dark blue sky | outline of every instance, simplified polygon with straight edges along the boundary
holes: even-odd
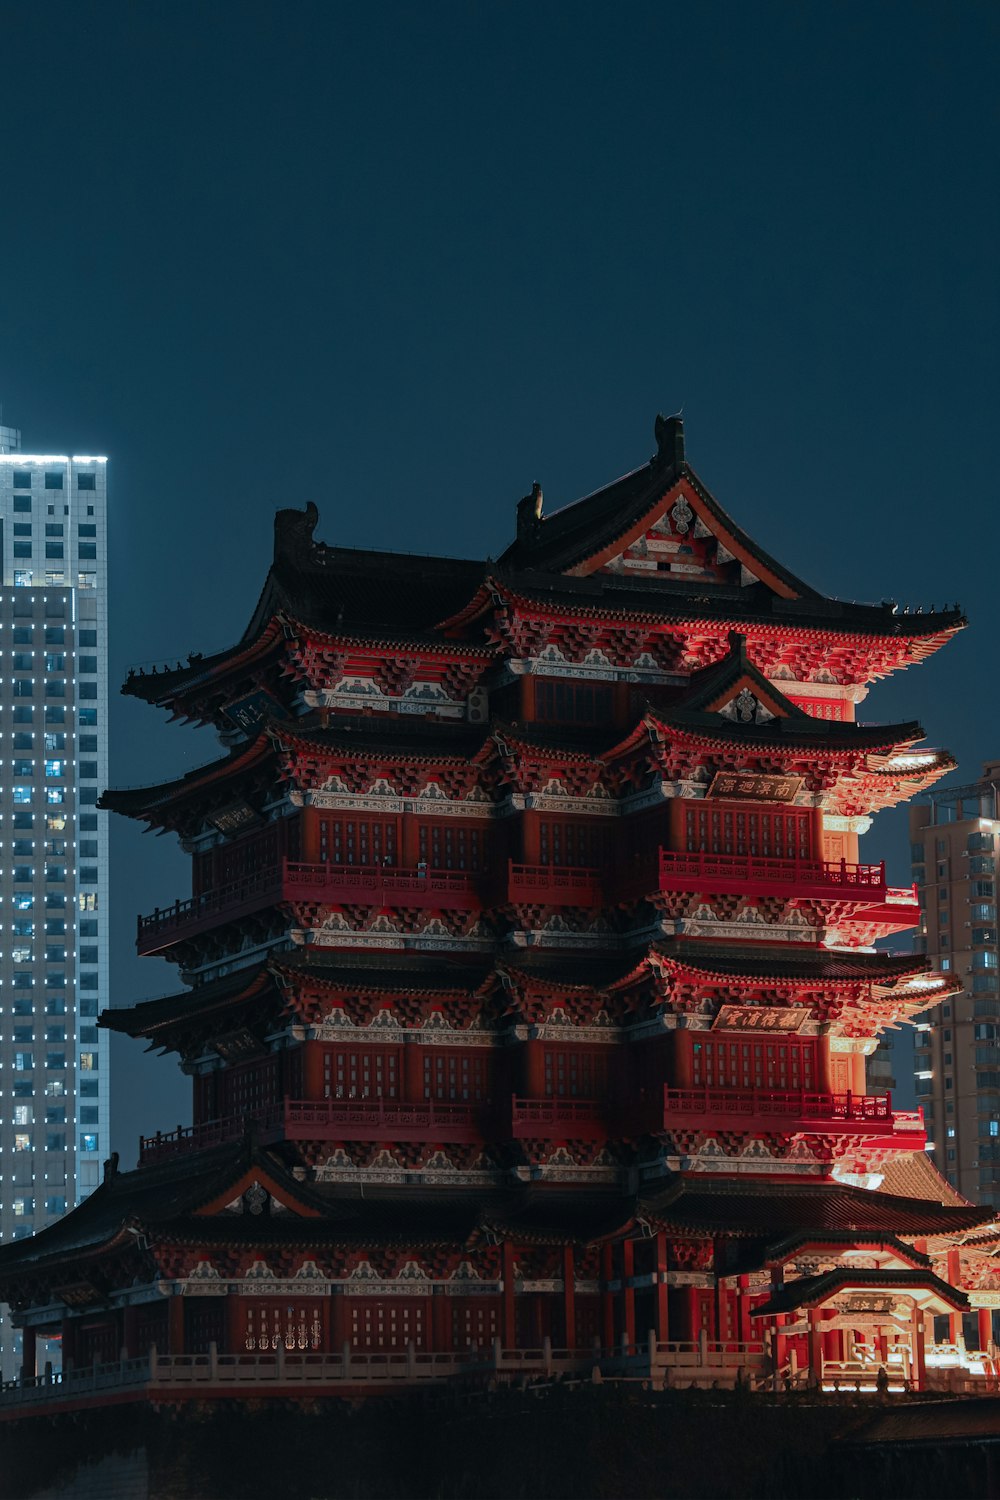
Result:
[[[689,457],[720,500],[763,545],[820,588],[852,598],[964,603],[974,628],[939,658],[874,692],[862,712],[871,719],[922,716],[932,742],[950,744],[968,776],[1000,748],[995,709],[997,535],[994,450],[998,399],[998,10],[993,4],[850,3],[546,4],[80,3],[10,0],[3,7],[2,159],[7,209],[0,258],[0,402],[31,448],[112,456],[112,667],[222,646],[243,630],[269,561],[273,509],[314,498],[327,541],[481,555],[505,544],[517,498],[540,478],[550,510],[648,458],[655,411],[685,408]],[[168,845],[125,826],[115,832],[114,1003],[175,988],[172,968],[130,956],[134,914],[185,891],[186,870]],[[150,781],[213,757],[216,742],[125,701],[116,702],[111,774],[116,785]],[[116,1045],[115,1143],[131,1163],[136,1131],[185,1118],[188,1090],[171,1064]],[[882,818],[865,851],[906,877],[905,819]]]

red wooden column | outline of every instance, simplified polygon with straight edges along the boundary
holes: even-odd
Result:
[[[978,1339],[980,1352],[986,1352],[992,1339],[992,1318],[990,1309],[981,1307],[977,1309]]]
[[[309,1041],[303,1044],[303,1088],[305,1100],[318,1101],[324,1097],[323,1056],[321,1044],[313,1041]]]
[[[231,1292],[226,1296],[225,1313],[226,1339],[226,1352],[233,1356],[245,1350],[245,1330],[242,1298],[237,1294]]]
[[[635,1343],[635,1294],[632,1282],[634,1271],[634,1241],[627,1239],[622,1243],[623,1267],[622,1281],[623,1295],[624,1323],[623,1337],[627,1346],[632,1347]]]
[[[21,1366],[22,1374],[27,1378],[33,1378],[37,1372],[37,1330],[33,1325],[22,1328],[22,1353]]]
[[[525,1097],[532,1099],[543,1099],[545,1095],[544,1066],[544,1051],[543,1044],[539,1039],[530,1038],[523,1043],[523,1072]]]
[[[504,1348],[513,1350],[516,1346],[516,1322],[514,1260],[514,1248],[512,1242],[504,1240],[501,1247],[502,1300],[502,1323],[501,1336]]]
[[[340,1354],[344,1344],[351,1342],[351,1331],[349,1300],[347,1296],[341,1292],[334,1292],[330,1298],[330,1310],[329,1315],[330,1333],[329,1348],[331,1353]]]
[[[961,1289],[961,1261],[959,1248],[952,1248],[947,1253],[947,1274],[949,1283],[957,1289]],[[957,1343],[961,1337],[963,1328],[962,1313],[953,1311],[949,1316],[949,1338],[952,1343]]]
[[[182,1296],[175,1294],[169,1298],[167,1309],[168,1313],[167,1352],[170,1356],[176,1356],[184,1353],[184,1300]]]
[[[522,813],[522,838],[523,862],[529,864],[540,864],[540,840],[539,817],[538,812],[530,809]]]
[[[912,1314],[913,1344],[913,1385],[916,1390],[921,1391],[926,1388],[926,1343],[925,1320],[923,1312],[920,1308],[915,1306]]]
[[[421,1045],[413,1040],[407,1040],[404,1050],[404,1075],[402,1083],[404,1101],[411,1104],[423,1103],[424,1099],[424,1051]]]
[[[77,1359],[76,1338],[77,1325],[75,1320],[68,1316],[63,1318],[61,1326],[62,1361],[63,1369],[66,1370],[75,1367]]]
[[[819,1309],[811,1307],[808,1311],[808,1342],[810,1370],[818,1384],[822,1379],[823,1353],[823,1337],[821,1329],[821,1315]]]
[[[404,812],[398,834],[398,844],[401,869],[410,870],[415,870],[420,857],[419,850],[419,826],[417,816],[411,812]]]
[[[750,1279],[749,1275],[740,1275],[737,1280],[737,1318],[738,1338],[741,1343],[751,1343],[752,1334],[751,1330]]]
[[[137,1337],[137,1308],[132,1304],[126,1304],[123,1310],[123,1321],[122,1328],[123,1332],[122,1343],[128,1358],[135,1358],[140,1354]]]
[[[563,1248],[563,1302],[565,1347],[571,1350],[576,1348],[575,1278],[574,1250],[571,1244]]]
[[[614,1349],[615,1337],[614,1294],[611,1288],[611,1283],[614,1278],[613,1246],[610,1241],[603,1244],[601,1251],[601,1329],[602,1347],[606,1353]]]
[[[658,1341],[666,1343],[669,1339],[669,1288],[666,1280],[667,1270],[667,1246],[665,1233],[661,1231],[656,1234],[656,1279],[655,1294],[655,1332]]]
[[[437,1352],[449,1352],[452,1348],[453,1338],[452,1299],[441,1290],[436,1289],[432,1299],[431,1311],[432,1315],[432,1339],[431,1348]]]
[[[692,1087],[693,1067],[693,1044],[696,1034],[685,1030],[681,1030],[673,1032],[673,1075],[669,1080],[670,1086],[683,1089]]]

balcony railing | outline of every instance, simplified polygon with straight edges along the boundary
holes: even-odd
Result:
[[[286,899],[313,901],[320,903],[475,909],[482,905],[479,887],[482,877],[472,872],[426,868],[406,869],[383,866],[362,866],[327,863],[315,864],[285,861],[283,887]]]
[[[285,1138],[292,1140],[423,1140],[473,1143],[483,1139],[481,1118],[485,1105],[474,1103],[455,1104],[435,1101],[413,1103],[381,1098],[368,1100],[287,1101],[285,1108]]]
[[[140,1164],[147,1165],[184,1153],[204,1150],[243,1137],[251,1118],[261,1141],[279,1140],[423,1140],[474,1143],[483,1139],[483,1117],[487,1104],[428,1101],[414,1104],[392,1099],[319,1100],[315,1101],[287,1100],[251,1116],[225,1117],[140,1138],[139,1151]]]
[[[329,863],[313,864],[287,860],[248,879],[228,884],[138,918],[137,948],[140,954],[149,954],[228,920],[234,920],[284,900],[310,901],[319,903],[475,909],[481,906],[478,876],[470,872],[358,866]]]
[[[700,892],[778,894],[821,899],[856,899],[868,903],[883,903],[889,895],[884,862],[868,865],[837,861],[825,861],[676,851],[660,849],[658,861],[658,889],[662,891],[693,889]]]
[[[510,1102],[510,1133],[514,1139],[531,1138],[574,1138],[601,1139],[607,1134],[605,1107],[600,1101],[583,1099],[561,1098],[531,1099],[514,1096]]]
[[[508,866],[508,900],[513,903],[529,903],[562,906],[600,906],[603,900],[601,871],[595,868],[573,868],[550,864],[524,864],[511,861]]]
[[[730,1090],[710,1088],[678,1089],[664,1087],[661,1130],[693,1121],[702,1127],[717,1120],[722,1128],[739,1129],[744,1123],[748,1130],[771,1128],[799,1134],[845,1134],[892,1135],[902,1131],[908,1135],[907,1147],[919,1150],[918,1135],[923,1135],[923,1120],[920,1111],[893,1113],[890,1095],[864,1095],[848,1092],[842,1094],[788,1090]]]
[[[177,900],[170,907],[156,909],[151,915],[138,917],[137,932],[137,947],[140,954],[153,953],[182,938],[190,937],[217,924],[222,920],[231,920],[258,911],[281,899],[281,870],[271,867],[250,878],[224,885],[183,901]]]

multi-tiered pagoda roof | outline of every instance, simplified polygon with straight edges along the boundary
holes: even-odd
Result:
[[[277,513],[274,560],[244,636],[228,650],[129,677],[123,691],[218,732],[221,756],[165,784],[104,794],[103,806],[178,837],[192,858],[192,893],[138,920],[138,949],[176,962],[183,984],[174,995],[108,1010],[101,1023],[176,1056],[193,1081],[193,1123],[143,1138],[137,1171],[109,1165],[104,1186],[64,1221],[0,1255],[0,1284],[29,1330],[59,1332],[73,1360],[155,1343],[168,1362],[207,1350],[259,1361],[280,1345],[328,1361],[326,1380],[364,1382],[384,1351],[410,1349],[403,1382],[417,1380],[418,1356],[453,1374],[492,1348],[494,1372],[536,1346],[565,1348],[569,1365],[642,1356],[657,1379],[677,1348],[736,1350],[733,1366],[782,1379],[882,1359],[923,1383],[929,1316],[962,1317],[966,1294],[948,1285],[925,1245],[966,1233],[984,1215],[911,1167],[919,1191],[878,1191],[894,1162],[923,1160],[924,1121],[867,1088],[866,1061],[884,1027],[904,1024],[957,986],[917,957],[874,947],[916,924],[918,900],[858,854],[873,813],[911,797],[954,766],[946,751],[924,748],[921,725],[861,722],[856,714],[874,682],[943,646],[965,623],[958,608],[923,613],[826,598],[769,555],[730,518],[687,462],[680,419],[657,420],[655,456],[624,478],[547,517],[538,485],[518,504],[516,538],[498,560],[457,560],[349,550],[316,542],[317,508]]]

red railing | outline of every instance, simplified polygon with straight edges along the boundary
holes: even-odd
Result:
[[[284,861],[284,893],[288,899],[385,905],[477,908],[481,903],[478,886],[482,877],[470,872],[427,868],[405,869],[381,866],[358,866],[333,863],[316,864]]]
[[[413,1104],[391,1099],[314,1101],[288,1100],[251,1117],[260,1140],[424,1140],[473,1143],[483,1139],[482,1117],[488,1106],[482,1103],[455,1104],[433,1101]],[[251,1121],[250,1116],[232,1116],[139,1138],[139,1160],[145,1165],[182,1153],[199,1151],[243,1137]]]
[[[565,906],[580,905],[587,906],[600,905],[603,900],[601,871],[594,868],[571,868],[552,864],[538,865],[517,863],[510,861],[508,865],[508,899],[512,902],[526,902]]]
[[[477,876],[469,872],[440,870],[402,870],[394,868],[305,863],[285,860],[280,867],[272,867],[251,879],[221,886],[138,919],[137,948],[141,955],[153,952],[225,920],[232,920],[285,899],[389,906],[393,905],[474,909],[481,905]]]
[[[667,1129],[686,1120],[696,1120],[704,1127],[706,1119],[717,1120],[724,1128],[730,1128],[742,1121],[752,1130],[772,1124],[799,1133],[854,1133],[890,1134],[900,1131],[915,1134],[923,1130],[922,1116],[911,1112],[894,1114],[890,1095],[864,1095],[848,1092],[840,1094],[789,1090],[731,1090],[710,1088],[676,1089],[664,1087],[661,1128]]]
[[[396,1100],[380,1098],[368,1100],[287,1101],[285,1107],[285,1134],[287,1139],[437,1140],[455,1142],[474,1142],[482,1139],[481,1118],[485,1105],[474,1103],[455,1104],[433,1100],[414,1104]]]
[[[147,1165],[179,1154],[203,1150],[238,1139],[246,1132],[250,1120],[249,1116],[231,1116],[184,1127],[179,1126],[172,1132],[159,1132],[150,1136],[139,1136],[139,1160],[141,1165]],[[261,1139],[270,1141],[281,1138],[284,1121],[281,1106],[275,1106],[252,1118]]]
[[[530,1099],[514,1096],[510,1102],[511,1135],[516,1139],[534,1136],[543,1138],[558,1137],[602,1138],[607,1132],[604,1107],[601,1102],[594,1100],[562,1098]]]
[[[824,861],[675,851],[660,849],[658,863],[659,890],[694,888],[698,890],[743,891],[825,897],[857,897],[867,902],[885,900],[888,892],[884,862],[871,865],[855,864],[844,861]]]
[[[281,899],[281,871],[272,867],[251,878],[215,888],[199,896],[182,901],[178,900],[168,907],[158,908],[150,915],[137,918],[137,947],[140,954],[153,952],[182,936],[190,936],[217,923],[221,919],[231,919],[258,910]]]

